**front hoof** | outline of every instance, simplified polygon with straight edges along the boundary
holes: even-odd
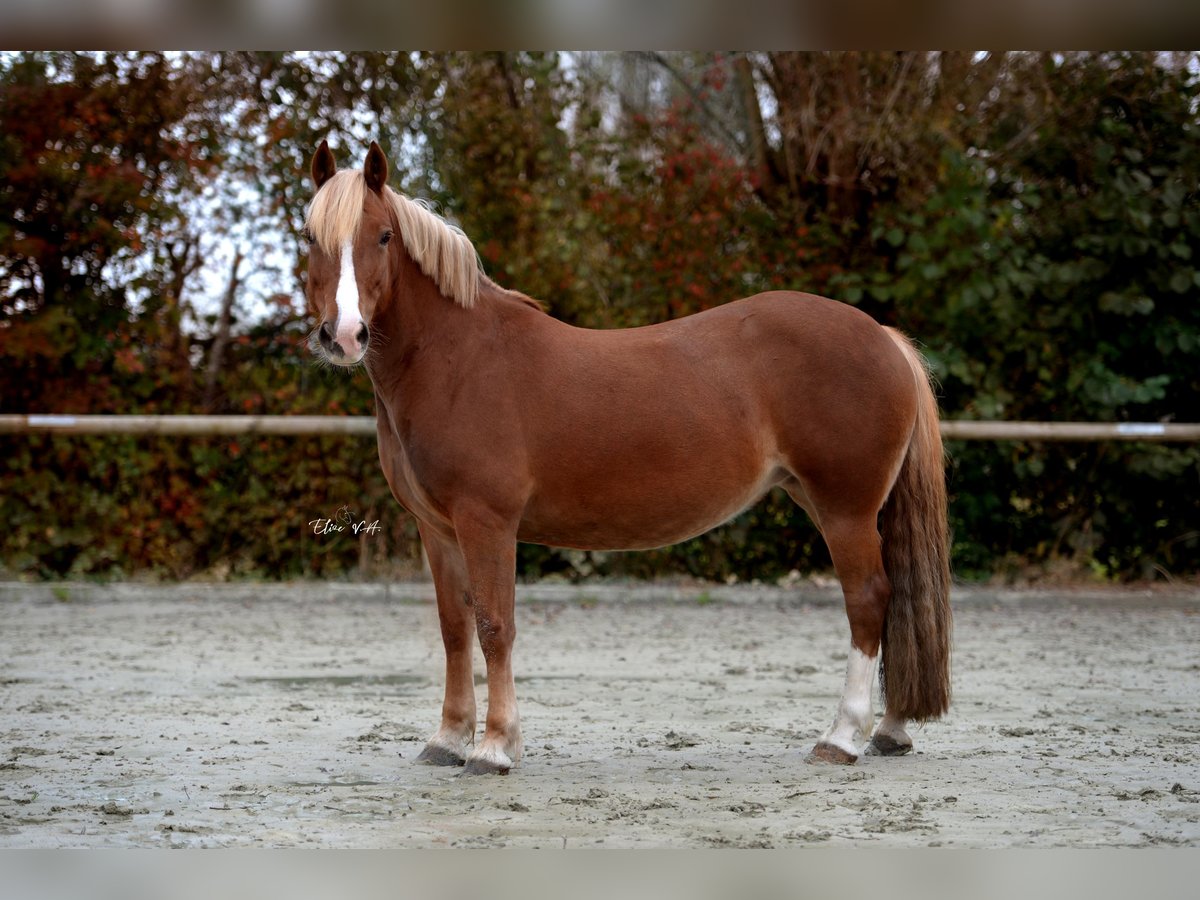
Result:
[[[465,767],[462,774],[469,776],[494,774],[495,775],[507,775],[511,769],[511,765],[480,757],[475,757],[466,761]]]
[[[818,742],[806,758],[808,763],[829,763],[841,765],[854,765],[858,758],[858,754],[850,752],[833,744],[822,742]]]
[[[913,746],[911,741],[904,742],[886,734],[875,734],[872,739],[869,746],[869,751],[872,755],[889,756],[899,756],[911,753]]]
[[[466,761],[463,756],[441,745],[430,743],[424,748],[415,761],[420,764],[436,766],[463,766]]]

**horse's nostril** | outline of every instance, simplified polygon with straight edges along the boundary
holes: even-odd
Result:
[[[365,323],[363,323],[356,334],[356,339],[360,346],[365,346],[368,340],[369,334],[369,330]]]
[[[319,329],[319,338],[324,344],[332,343],[334,335],[332,325],[327,321],[322,323]]]

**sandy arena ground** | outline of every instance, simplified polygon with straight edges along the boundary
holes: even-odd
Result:
[[[519,589],[516,671],[527,756],[508,777],[464,778],[449,770],[412,764],[441,711],[442,655],[431,587],[359,585],[44,586],[0,584],[0,847],[445,847],[1133,846],[1200,845],[1200,592],[1012,593],[966,589],[956,592],[955,704],[948,718],[913,733],[917,752],[902,758],[863,757],[854,768],[806,764],[803,757],[834,716],[849,637],[839,596],[832,587],[687,589],[652,586],[535,586]],[[482,663],[477,654],[480,714],[485,712]]]

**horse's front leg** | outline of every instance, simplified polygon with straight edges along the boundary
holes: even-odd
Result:
[[[477,719],[472,656],[475,631],[475,614],[471,603],[465,563],[456,541],[421,525],[420,532],[434,580],[440,623],[446,658],[446,674],[445,695],[440,726],[417,758],[418,762],[432,765],[463,766],[474,739]]]
[[[505,774],[519,761],[523,749],[512,667],[512,649],[515,638],[515,595],[516,529],[487,515],[456,522],[456,528],[466,565],[477,633],[486,663],[488,694],[488,705],[484,736],[467,759],[465,774]]]

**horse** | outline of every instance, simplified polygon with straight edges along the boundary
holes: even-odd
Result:
[[[523,747],[513,672],[516,543],[598,550],[640,550],[681,542],[730,520],[778,486],[809,514],[825,541],[842,587],[850,634],[845,683],[833,722],[817,741],[807,759],[853,765],[862,752],[895,756],[912,750],[907,724],[940,718],[950,706],[950,579],[944,460],[936,401],[925,364],[910,340],[849,305],[804,293],[781,291],[758,294],[668,322],[630,329],[588,330],[556,320],[525,294],[500,287],[483,273],[475,248],[463,231],[388,185],[389,161],[373,141],[361,170],[340,169],[324,140],[310,163],[315,190],[304,225],[308,251],[306,294],[315,319],[314,348],[335,366],[365,366],[374,390],[379,461],[394,498],[415,517],[433,578],[445,656],[445,691],[440,723],[417,758],[424,764],[464,767],[465,774],[507,774],[521,759]],[[483,738],[478,742],[472,654],[477,639],[486,664],[487,706]],[[878,666],[885,713],[873,731],[872,684]]]

